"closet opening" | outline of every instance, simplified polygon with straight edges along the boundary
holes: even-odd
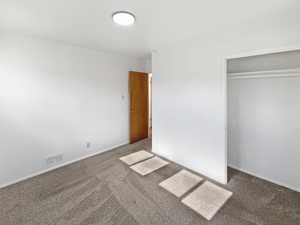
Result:
[[[300,181],[298,171],[300,171],[300,118],[300,50],[290,50],[288,51],[232,58],[226,59],[227,75],[227,151],[228,179],[235,175],[236,171],[241,171],[259,178],[296,190],[300,191]]]

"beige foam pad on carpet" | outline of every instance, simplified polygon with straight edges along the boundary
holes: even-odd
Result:
[[[160,183],[159,185],[171,193],[178,197],[180,197],[189,191],[203,180],[204,179],[186,170],[181,170],[180,172],[176,173],[176,174]]]
[[[152,158],[147,160],[130,167],[132,169],[136,172],[144,176],[145,175],[149,174],[155,171],[156,170],[161,168],[169,164],[170,163],[158,157],[154,157]]]
[[[154,155],[144,150],[142,150],[137,152],[136,152],[125,156],[120,158],[120,160],[129,165],[132,165],[143,160],[145,160],[150,158]]]
[[[232,192],[231,192],[220,187],[210,182],[206,181],[205,183],[200,186],[194,191],[182,200],[182,203],[189,207],[201,215],[208,220],[211,220],[214,216],[226,202],[232,195]]]

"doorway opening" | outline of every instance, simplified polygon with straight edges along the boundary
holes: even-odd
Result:
[[[148,97],[149,101],[148,99],[149,111],[149,115],[148,122],[149,120],[148,131],[148,137],[151,138],[152,138],[152,73],[149,73],[149,95]]]
[[[152,134],[152,74],[130,71],[129,74],[129,79],[130,111],[130,142],[131,144],[142,140],[147,138],[151,138]]]

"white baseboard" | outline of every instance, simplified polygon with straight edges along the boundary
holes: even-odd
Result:
[[[270,182],[278,185],[281,186],[288,188],[295,191],[300,192],[300,188],[298,187],[294,187],[294,186],[282,183],[283,182],[276,181],[272,179],[262,176],[259,175],[249,171],[235,166],[230,164],[227,165],[232,168],[240,171],[245,173],[259,178]]]
[[[15,180],[5,183],[0,185],[0,189],[20,182],[34,177],[51,171],[68,165],[79,161],[96,155],[103,153],[118,147],[129,144],[129,141],[126,141],[110,147],[108,148],[102,149],[98,151],[73,160],[68,161],[56,166],[31,174]]]

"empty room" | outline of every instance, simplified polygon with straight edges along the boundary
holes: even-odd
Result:
[[[256,0],[153,1],[123,0],[0,0],[0,225],[300,225],[300,13],[300,0],[274,0],[267,2]]]

